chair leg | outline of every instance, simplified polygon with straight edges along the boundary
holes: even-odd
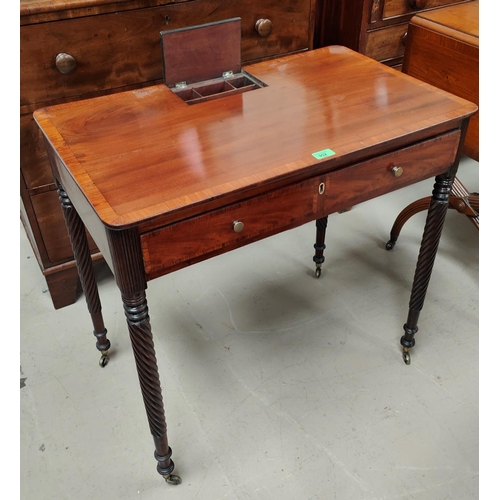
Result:
[[[400,234],[401,230],[406,222],[414,215],[418,213],[423,211],[428,210],[431,197],[426,197],[418,200],[414,202],[409,205],[403,210],[399,214],[394,223],[390,233],[390,239],[386,245],[386,249],[389,250],[393,249]]]
[[[460,181],[456,177],[452,187],[450,198],[450,207],[467,216],[467,217],[476,228],[479,229],[479,193],[470,193]]]
[[[448,208],[452,208],[467,216],[477,229],[479,229],[479,195],[475,193],[471,195],[457,177],[455,179],[451,191]],[[385,246],[387,250],[393,249],[403,226],[411,217],[417,213],[427,210],[431,201],[431,197],[427,197],[418,200],[410,204],[399,214],[394,223],[390,233],[390,239]]]

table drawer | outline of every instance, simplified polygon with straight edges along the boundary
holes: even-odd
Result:
[[[236,17],[242,17],[242,61],[254,60],[309,48],[311,0],[273,0],[268,2],[217,0],[195,0],[163,6],[66,20],[21,27],[21,105],[46,102],[56,99],[73,97],[162,79],[162,59],[159,33],[164,30],[196,25]],[[255,28],[255,22],[260,19],[270,19],[273,25],[270,34],[261,37]],[[61,73],[57,65],[68,73]]]
[[[430,140],[421,142],[395,152],[380,156],[356,165],[330,173],[324,178],[325,190],[322,202],[323,211],[327,214],[339,211],[373,198],[430,177],[443,173],[452,165],[457,153],[460,137],[460,131],[453,131]]]
[[[408,25],[409,24],[405,23],[389,27],[372,30],[367,33],[366,45],[364,54],[378,61],[384,61],[404,56],[404,36],[407,31]]]
[[[385,0],[383,10],[383,19],[408,14],[414,14],[424,10],[440,7],[452,4],[460,3],[460,0]]]
[[[318,210],[319,185],[321,181],[319,178],[313,178],[234,205],[150,232],[141,237],[146,272],[149,279],[160,275],[172,268],[182,267],[189,264],[270,235],[299,225],[313,219]],[[244,225],[244,229],[237,233],[232,225],[237,221]]]
[[[360,163],[255,197],[206,214],[148,232],[141,236],[142,249],[148,280],[171,271],[310,221],[404,186],[443,172],[452,164],[459,142],[459,131],[451,133]],[[395,167],[403,168],[403,174],[396,177],[391,170]],[[245,226],[237,233],[233,227],[236,221]]]

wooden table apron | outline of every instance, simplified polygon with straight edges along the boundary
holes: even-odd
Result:
[[[345,48],[333,46],[248,66],[245,70],[265,83],[265,88],[189,106],[163,85],[49,107],[33,113],[43,133],[92,321],[103,367],[108,361],[110,343],[107,339],[85,231],[87,227],[113,272],[122,297],[149,425],[154,439],[158,472],[174,485],[178,483],[168,443],[163,403],[145,292],[148,281],[194,263],[314,220],[317,227],[314,261],[321,271],[327,215],[418,181],[436,176],[412,289],[408,317],[401,342],[405,355],[415,343],[418,317],[424,301],[469,118],[478,110],[474,104],[432,87]]]

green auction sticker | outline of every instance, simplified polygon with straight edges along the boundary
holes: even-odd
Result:
[[[335,152],[330,149],[326,149],[322,150],[311,154],[317,159],[322,159],[331,156],[335,155]]]

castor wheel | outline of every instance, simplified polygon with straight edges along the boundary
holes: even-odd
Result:
[[[107,365],[109,361],[109,357],[107,354],[103,354],[100,359],[99,362],[99,366],[103,368]]]
[[[315,274],[316,278],[320,278],[321,274],[321,272],[322,272],[320,267],[317,267],[315,271]]]
[[[393,249],[396,243],[396,241],[390,240],[386,243],[386,250],[388,250],[388,251]]]
[[[167,476],[164,476],[165,481],[169,484],[172,485],[177,485],[181,484],[182,480],[180,476],[173,474],[171,474]]]
[[[411,361],[410,353],[407,351],[403,351],[403,359],[406,365],[410,365]]]

